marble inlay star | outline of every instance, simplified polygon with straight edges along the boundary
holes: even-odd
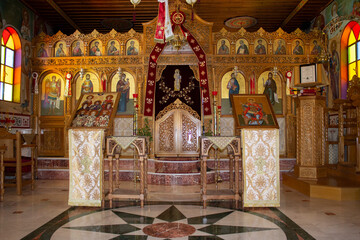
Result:
[[[221,237],[230,234],[237,234],[262,231],[273,231],[279,229],[275,227],[237,226],[221,223],[221,220],[228,218],[233,213],[237,210],[220,209],[221,212],[215,213],[211,211],[202,210],[197,216],[187,218],[186,215],[190,215],[186,211],[186,206],[182,206],[183,212],[178,207],[171,205],[155,217],[146,216],[146,211],[138,211],[143,215],[131,213],[127,210],[123,211],[121,208],[110,210],[126,224],[96,225],[64,227],[62,229],[66,229],[88,231],[101,233],[116,234],[116,238],[106,238],[109,239],[148,239],[145,233],[149,233],[149,227],[155,226],[161,223],[155,223],[158,222],[168,222],[171,229],[163,229],[167,225],[163,223],[162,231],[169,231],[167,238],[181,237],[184,232],[174,231],[172,224],[175,222],[179,222],[183,229],[187,227],[197,229],[197,232],[189,231],[188,239],[226,239]],[[144,229],[143,233],[139,235],[139,230]],[[200,214],[202,211],[206,214]]]
[[[276,208],[261,208],[248,211],[232,209],[232,202],[210,202],[207,208],[203,209],[201,203],[177,203],[177,204],[161,202],[148,203],[142,208],[132,202],[116,203],[123,207],[108,209],[101,209],[74,207],[70,208],[39,228],[30,233],[22,239],[27,240],[33,240],[84,239],[89,240],[93,239],[100,240],[128,239],[141,240],[169,239],[190,240],[212,240],[255,239],[274,239],[279,240],[283,239],[296,240],[302,239],[313,240],[314,238],[289,218]]]

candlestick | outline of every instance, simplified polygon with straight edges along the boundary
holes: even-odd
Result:
[[[221,106],[217,106],[218,110],[218,132],[217,133],[219,137],[221,134],[221,120],[220,122],[221,114]]]
[[[217,92],[215,91],[213,91],[214,101],[213,99],[214,111],[214,136],[218,135],[217,134],[217,113],[216,115],[217,107],[217,102],[216,98]]]
[[[134,104],[133,122],[133,135],[137,135],[137,110],[138,106],[137,101],[138,94],[134,93],[136,94],[133,94]]]
[[[216,87],[215,78],[215,70],[216,69],[212,68],[213,72],[213,87],[214,91]]]

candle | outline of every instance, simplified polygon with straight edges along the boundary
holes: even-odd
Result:
[[[213,67],[212,71],[213,69],[213,83],[214,87],[213,85],[214,92],[216,87],[215,84],[216,86],[215,81],[215,70]]]
[[[215,96],[217,95],[217,91],[212,91],[212,95]]]
[[[138,94],[136,93],[135,94],[134,92],[133,97],[135,100],[138,96]]]
[[[217,106],[218,110],[221,110],[221,106]]]

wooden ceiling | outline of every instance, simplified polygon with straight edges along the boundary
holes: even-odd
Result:
[[[214,24],[213,31],[218,31],[224,27],[231,31],[238,31],[235,29],[230,29],[224,26],[224,21],[230,18],[238,16],[250,16],[257,19],[257,25],[247,29],[249,31],[255,31],[262,27],[267,31],[276,31],[280,26],[287,32],[291,32],[298,28],[304,29],[309,26],[309,22],[321,12],[332,0],[199,0],[194,6],[194,11],[203,19]],[[132,21],[134,9],[129,0],[22,0],[23,3],[54,27],[55,33],[59,30],[66,34],[71,34],[77,29],[83,33],[90,33],[94,28],[100,32],[105,33],[111,30],[104,27],[101,23],[104,19],[111,18],[119,18]],[[136,7],[136,20],[133,27],[136,31],[142,32],[142,24],[151,20],[157,16],[158,6],[158,0],[142,0],[140,4]],[[177,0],[169,0],[170,3],[177,1]],[[178,0],[182,3],[186,0]]]

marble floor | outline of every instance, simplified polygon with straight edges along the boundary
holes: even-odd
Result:
[[[4,202],[0,202],[0,239],[127,239],[245,239],[360,239],[360,201],[335,201],[310,198],[282,185],[281,192],[281,207],[275,208],[247,209],[246,211],[233,209],[233,202],[223,201],[210,203],[208,209],[203,209],[199,202],[199,186],[149,186],[149,202],[142,210],[136,202],[116,202],[115,207],[111,209],[88,208],[84,207],[71,207],[67,206],[68,186],[68,181],[42,180],[37,182],[36,190],[32,191],[26,186],[22,196],[17,196],[14,188],[6,189]],[[133,183],[124,183],[124,187],[134,187]]]

